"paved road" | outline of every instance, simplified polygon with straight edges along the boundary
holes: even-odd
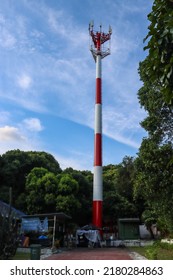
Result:
[[[128,249],[124,248],[96,248],[92,249],[88,248],[75,248],[75,249],[63,251],[57,254],[53,254],[49,256],[44,258],[44,259],[49,260],[133,260],[134,258],[133,256]]]

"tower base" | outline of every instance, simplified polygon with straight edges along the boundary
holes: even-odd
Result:
[[[102,206],[103,202],[101,201],[93,201],[93,219],[92,221],[93,225],[94,225],[99,228],[101,229],[102,227],[102,208],[103,208]]]

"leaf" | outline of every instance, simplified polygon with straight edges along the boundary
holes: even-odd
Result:
[[[172,72],[172,67],[171,67],[169,73],[168,71],[167,75],[168,80],[171,76]]]
[[[158,41],[158,45],[161,45],[163,41],[163,39],[159,39]]]

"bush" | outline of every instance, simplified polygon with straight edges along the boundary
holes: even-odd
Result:
[[[173,254],[170,252],[173,251],[173,244],[170,244],[166,242],[156,241],[151,247],[146,250],[146,255],[147,259],[154,260],[161,259],[165,259],[166,255],[168,256]]]
[[[169,250],[173,250],[173,244],[171,244],[167,242],[160,242],[160,247],[163,249]]]

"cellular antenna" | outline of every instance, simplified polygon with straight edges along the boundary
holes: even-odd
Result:
[[[94,167],[93,190],[93,215],[92,224],[101,229],[102,227],[102,217],[103,193],[102,158],[102,76],[101,78],[102,72],[102,67],[101,60],[105,57],[110,54],[110,43],[112,31],[111,27],[109,25],[109,29],[108,33],[102,32],[102,25],[100,25],[100,31],[94,31],[94,25],[93,20],[89,25],[89,34],[91,38],[90,50],[96,63],[96,86],[95,109],[95,126],[94,149]],[[108,47],[105,47],[105,42],[109,42]]]

